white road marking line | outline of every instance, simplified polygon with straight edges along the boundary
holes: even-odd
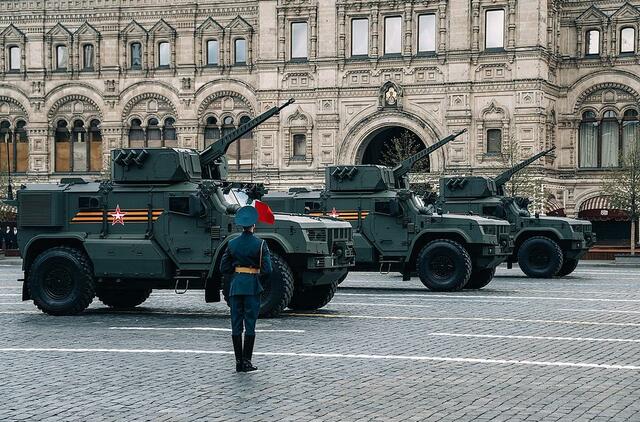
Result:
[[[556,310],[560,311],[581,312],[607,313],[633,314],[640,314],[640,311],[620,310],[616,310],[594,309],[565,309],[561,308]]]
[[[42,312],[38,311],[0,311],[0,314],[8,314],[12,315],[17,314],[42,314]]]
[[[546,340],[574,341],[597,342],[610,342],[633,343],[640,343],[640,339],[601,338],[579,337],[557,337],[539,336],[517,335],[502,335],[480,334],[447,333],[435,332],[437,333],[430,333],[429,336],[458,337],[481,338],[513,339],[523,339]]]
[[[430,305],[418,305],[408,304],[386,303],[377,303],[355,302],[330,302],[327,306],[343,305],[345,306],[349,305],[358,306],[368,306],[391,307],[397,307],[418,308],[434,308]]]
[[[1,293],[0,292],[0,296],[5,297],[13,296],[11,297],[19,296],[23,296],[20,294],[15,293],[17,294]]]
[[[227,328],[207,327],[109,327],[109,330],[140,331],[210,331],[231,332],[232,330]],[[305,333],[305,330],[283,329],[256,329],[256,332],[267,333]]]
[[[431,294],[406,294],[402,293],[394,294],[380,294],[380,295],[364,293],[338,293],[335,295],[362,296],[378,296],[391,297],[395,296],[406,297],[431,298],[467,299],[481,299],[488,300],[492,299],[517,300],[540,300],[563,301],[590,301],[635,303],[640,302],[640,299],[622,299],[600,298],[586,298],[564,297],[527,296],[509,296],[487,295],[465,295]]]
[[[640,366],[596,363],[548,361],[512,360],[502,359],[470,358],[458,358],[431,356],[389,355],[359,354],[317,353],[271,352],[254,352],[254,355],[263,356],[289,357],[328,358],[335,359],[390,360],[425,361],[482,364],[515,365],[562,367],[598,369],[606,369],[640,371]],[[93,348],[0,348],[0,352],[6,353],[17,352],[37,353],[41,352],[64,353],[110,353],[133,354],[168,354],[233,355],[232,351],[214,350],[172,349],[117,349]]]
[[[32,306],[34,305],[30,302],[0,302],[0,305],[27,305]]]
[[[430,321],[471,321],[494,322],[513,322],[536,323],[551,324],[574,325],[616,326],[631,327],[640,327],[640,323],[625,323],[603,322],[578,321],[558,320],[527,319],[509,318],[492,318],[470,317],[424,317],[402,316],[384,316],[362,315],[348,315],[326,314],[315,314],[293,313],[288,313],[287,316],[312,317],[337,318],[370,319],[403,320]]]

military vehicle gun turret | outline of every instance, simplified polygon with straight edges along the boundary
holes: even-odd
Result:
[[[106,305],[116,308],[130,308],[143,303],[154,289],[174,289],[177,293],[192,289],[204,289],[206,302],[219,301],[222,284],[219,263],[228,241],[240,234],[233,221],[236,210],[252,201],[260,187],[251,187],[207,178],[224,176],[224,154],[232,142],[278,112],[282,107],[275,107],[250,121],[201,152],[177,148],[123,148],[112,151],[112,179],[99,182],[88,182],[78,178],[63,180],[58,184],[29,184],[18,191],[19,221],[19,244],[25,274],[23,300],[31,299],[44,312],[56,315],[76,314],[84,310],[96,296]],[[258,224],[257,232],[268,244],[273,256],[274,273],[262,281],[265,288],[260,311],[263,316],[276,316],[287,306],[297,309],[315,309],[328,303],[354,261],[351,225],[340,221],[304,216],[276,214],[274,225]]]
[[[286,212],[303,212],[309,215],[319,216],[328,215],[350,222],[354,230],[357,268],[364,269],[376,268],[382,271],[399,270],[407,280],[415,271],[425,286],[434,291],[453,291],[465,288],[481,288],[490,282],[496,266],[507,258],[512,252],[508,223],[476,216],[439,215],[429,212],[420,198],[408,189],[406,176],[414,163],[459,136],[460,132],[446,138],[406,160],[394,169],[377,165],[333,166],[327,168],[325,175],[325,190],[293,189],[288,192],[271,192],[262,198],[275,210]]]
[[[576,219],[535,215],[531,215],[528,209],[529,199],[521,197],[511,197],[506,195],[505,186],[516,173],[540,158],[552,152],[556,148],[550,148],[526,159],[493,178],[481,176],[455,177],[445,177],[440,180],[440,194],[435,206],[446,212],[466,215],[470,213],[507,220],[511,225],[511,232],[514,237],[515,245],[513,253],[507,261],[509,266],[517,262],[524,273],[531,277],[547,277],[568,275],[575,270],[579,260],[596,241],[590,222]]]

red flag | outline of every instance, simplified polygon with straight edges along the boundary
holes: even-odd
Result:
[[[265,203],[255,199],[254,205],[258,213],[258,221],[263,222],[267,224],[275,224],[275,217],[272,211],[269,206]]]

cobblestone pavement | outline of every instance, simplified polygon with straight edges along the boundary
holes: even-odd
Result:
[[[254,363],[262,370],[252,374],[235,374],[230,338],[228,310],[224,304],[205,304],[202,292],[190,292],[181,296],[158,290],[141,308],[130,312],[112,312],[96,301],[83,316],[53,317],[40,314],[30,302],[20,303],[19,267],[0,263],[0,420],[152,420],[156,421],[217,420],[349,421],[478,420],[640,420],[640,271],[616,267],[580,266],[572,276],[553,280],[526,280],[518,270],[500,269],[495,280],[483,290],[446,294],[428,293],[417,279],[405,283],[395,274],[352,273],[329,306],[315,313],[289,313],[280,319],[260,320]]]

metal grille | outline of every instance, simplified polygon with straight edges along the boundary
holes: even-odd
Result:
[[[52,195],[48,193],[37,194],[24,194],[20,196],[19,210],[18,217],[20,226],[47,226],[54,225],[52,221]]]
[[[211,238],[214,239],[220,239],[221,237],[221,226],[212,226],[211,229]]]
[[[327,240],[327,231],[324,229],[308,229],[307,232],[308,237],[310,241],[321,241],[323,242]]]

